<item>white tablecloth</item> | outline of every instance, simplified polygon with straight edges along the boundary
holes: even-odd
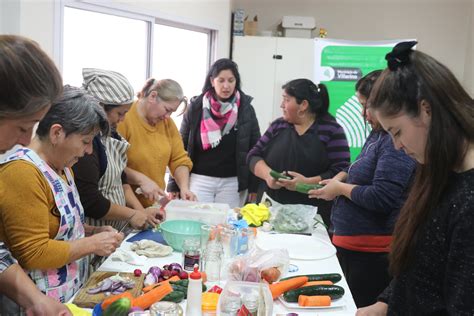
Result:
[[[344,307],[321,309],[286,309],[279,300],[274,300],[273,315],[285,315],[290,312],[297,313],[300,315],[332,315],[336,316],[349,315],[354,315],[356,312],[356,307],[344,276],[342,280],[336,284],[345,288],[345,294],[343,297],[344,303]],[[171,255],[161,258],[149,258],[144,266],[135,266],[119,261],[114,261],[109,258],[100,266],[99,271],[128,272],[132,272],[139,267],[145,274],[151,266],[157,266],[161,267],[166,264],[176,262],[181,264],[182,260],[182,253],[173,252]],[[320,260],[291,260],[290,263],[295,265],[300,269],[296,272],[287,274],[286,276],[305,274],[336,273],[343,275],[342,271],[336,256],[336,255]],[[312,236],[315,240],[322,239],[329,242],[329,238],[327,232],[322,226],[318,226]],[[124,241],[120,247],[122,250],[130,250],[131,243]],[[218,285],[223,288],[225,285],[225,281],[221,281]],[[180,304],[185,308],[186,301]]]

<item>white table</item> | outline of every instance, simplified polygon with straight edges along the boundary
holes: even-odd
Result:
[[[355,315],[357,309],[346,281],[343,275],[342,280],[336,284],[345,288],[345,294],[343,298],[345,301],[344,307],[323,309],[288,309],[278,300],[274,300],[273,315],[285,315],[291,312],[301,315],[310,315],[314,316],[321,315],[332,315],[336,316],[349,315]],[[140,267],[117,261],[113,261],[109,258],[100,266],[99,271],[128,272],[132,272],[139,267],[145,274],[151,266],[157,266],[161,267],[165,264],[176,262],[181,264],[182,260],[182,253],[173,252],[171,255],[161,258],[148,258],[144,266]],[[290,263],[298,266],[299,270],[293,273],[288,273],[287,276],[303,274],[338,273],[343,274],[336,255],[320,260],[291,260]],[[316,239],[322,239],[329,242],[329,238],[327,232],[322,226],[318,226],[313,233],[312,237]],[[124,250],[130,250],[131,243],[127,242],[123,242],[120,248]],[[219,285],[223,288],[225,285],[225,281],[221,281]],[[185,308],[186,301],[180,304]]]

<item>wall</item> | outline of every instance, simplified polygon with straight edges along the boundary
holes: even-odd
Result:
[[[317,27],[327,28],[329,38],[333,38],[353,40],[372,40],[416,38],[419,42],[418,49],[430,54],[448,66],[465,86],[473,93],[473,81],[472,52],[473,26],[471,20],[473,13],[473,0],[362,0],[358,1],[344,0],[295,0],[291,1],[275,0],[233,0],[233,9],[239,8],[244,9],[249,17],[258,16],[260,31],[275,30],[283,15],[310,16],[315,16]]]
[[[469,26],[469,30],[471,30],[470,34],[467,34],[467,39],[466,41],[467,45],[467,49],[465,67],[466,69],[464,78],[464,82],[468,91],[470,92],[471,96],[474,96],[474,55],[473,57],[474,51],[474,0],[472,0],[471,5],[471,16]]]

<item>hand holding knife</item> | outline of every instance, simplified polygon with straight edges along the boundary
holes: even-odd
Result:
[[[93,267],[97,267],[95,266],[100,263],[102,258],[106,258],[109,256],[103,257],[104,256],[95,255],[92,259],[90,263]],[[134,216],[137,213],[135,213],[131,215],[120,228],[118,232],[116,233],[122,233],[129,224],[131,220]]]

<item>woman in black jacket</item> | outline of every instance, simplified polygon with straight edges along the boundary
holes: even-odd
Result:
[[[190,180],[190,190],[195,193],[200,202],[221,203],[226,203],[233,207],[241,206],[245,200],[247,190],[251,200],[255,195],[258,179],[250,173],[246,160],[247,153],[256,143],[260,136],[260,131],[254,108],[251,104],[253,98],[244,94],[241,90],[241,83],[237,64],[231,60],[223,58],[216,61],[209,70],[202,90],[202,94],[193,98],[183,118],[180,130],[185,148],[193,162],[193,167]],[[167,192],[179,192],[175,182],[171,179],[167,187]]]

